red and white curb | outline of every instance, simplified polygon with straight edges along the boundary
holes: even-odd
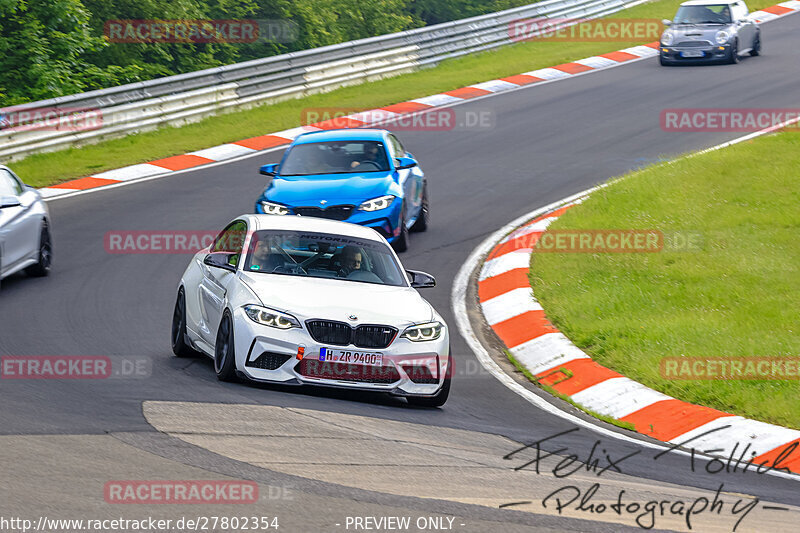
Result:
[[[696,450],[718,456],[769,467],[780,456],[779,466],[800,474],[800,431],[752,420],[678,400],[656,391],[596,363],[548,321],[545,312],[534,297],[528,277],[532,248],[550,224],[565,211],[582,200],[578,200],[551,210],[522,225],[500,240],[487,255],[478,277],[478,299],[485,319],[516,360],[541,383],[568,397],[583,408],[633,425],[637,432],[671,444],[687,443]]]

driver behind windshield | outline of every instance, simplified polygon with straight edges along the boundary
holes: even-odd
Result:
[[[355,271],[361,270],[362,264],[362,252],[355,246],[348,245],[344,247],[341,253],[340,261],[341,265],[338,271],[338,275],[341,277],[346,277]]]
[[[271,272],[278,266],[282,265],[283,261],[281,257],[275,254],[271,253],[270,245],[266,239],[256,241],[256,242],[251,255],[250,264],[250,270]]]
[[[350,167],[356,169],[363,166],[365,170],[378,170],[386,168],[386,159],[382,144],[374,142],[370,143],[364,143],[364,152],[361,157],[352,161]]]

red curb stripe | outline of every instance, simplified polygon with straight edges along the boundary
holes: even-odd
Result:
[[[364,125],[366,122],[346,117],[341,117],[311,124],[313,126],[325,130],[348,128],[356,128]]]
[[[759,10],[769,13],[777,15],[781,15],[795,11],[792,9],[777,5],[775,5]]]
[[[649,43],[642,45],[648,47],[655,49],[658,49],[660,45],[661,44],[657,41]]]
[[[85,190],[121,182],[118,180],[114,180],[102,178],[90,177],[85,177],[63,183],[49,186],[48,188],[59,189],[72,189]]]
[[[517,75],[513,75],[505,78],[500,78],[500,80],[519,85],[525,85],[538,82],[544,81],[544,79],[528,75],[522,74]]]
[[[590,70],[594,70],[594,68],[589,66],[578,63],[571,62],[573,63],[566,63],[554,66],[555,69],[571,74],[576,74]]]
[[[498,296],[519,288],[530,288],[530,283],[528,277],[528,269],[523,268],[514,269],[481,281],[478,284],[478,296],[480,301],[484,302]]]
[[[154,165],[164,168],[175,171],[197,166],[215,161],[204,157],[195,155],[183,154],[185,155],[178,155],[154,161],[148,163]]]
[[[260,136],[254,137],[231,143],[255,150],[262,150],[291,143],[292,141],[289,139],[274,135],[264,135]]]
[[[765,461],[768,466],[773,464],[776,468],[785,467],[795,473],[800,473],[800,438],[778,447],[753,459],[753,463],[757,465],[765,463]],[[795,444],[798,445],[792,450],[787,452],[787,448]],[[783,457],[776,465],[775,462],[781,454]]]
[[[544,311],[538,310],[533,311],[529,311],[493,325],[492,328],[505,344],[508,348],[512,348],[534,339],[548,333],[555,333],[559,331],[546,319]]]
[[[486,90],[469,86],[442,93],[443,94],[455,97],[464,99],[468,99],[488,94],[492,94],[491,92]]]
[[[550,369],[536,376],[542,378],[540,382],[550,386],[559,393],[570,396],[597,384],[612,378],[624,377],[622,375],[603,366],[588,358],[582,358],[566,362],[555,368],[558,370]],[[571,377],[565,377],[572,373]]]
[[[647,435],[662,441],[671,441],[677,437],[716,419],[733,415],[710,408],[687,403],[676,399],[667,399],[652,404],[623,417],[619,420],[633,424],[637,432]]]
[[[640,57],[626,52],[618,51],[608,53],[599,55],[598,57],[606,58],[614,61],[621,62],[627,61],[632,59],[636,59]]]
[[[429,105],[416,102],[412,102],[408,101],[383,107],[379,109],[402,114],[405,113],[410,113],[433,107]]]

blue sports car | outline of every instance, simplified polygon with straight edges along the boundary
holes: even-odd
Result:
[[[269,164],[261,167],[261,173],[272,177],[271,182],[258,199],[255,206],[256,213],[311,216],[345,221],[370,227],[378,231],[400,252],[407,250],[409,231],[425,231],[429,218],[428,194],[424,174],[416,161],[391,132],[377,129],[344,129],[310,132],[298,136],[288,148],[279,164]]]

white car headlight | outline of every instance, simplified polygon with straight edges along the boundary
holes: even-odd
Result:
[[[265,307],[250,304],[243,307],[249,318],[255,322],[267,326],[285,330],[297,327],[301,327],[299,321],[291,315]]]
[[[444,327],[442,323],[435,321],[422,324],[411,326],[406,329],[401,336],[415,342],[421,342],[434,340],[440,337]]]
[[[395,197],[391,195],[387,195],[376,198],[371,199],[364,202],[359,206],[359,210],[371,212],[387,208],[391,205],[395,198]]]
[[[724,30],[721,30],[716,34],[715,39],[717,43],[717,44],[721,45],[727,42],[730,36],[728,32]]]
[[[663,33],[661,37],[661,43],[664,45],[669,46],[673,43],[674,39],[674,33],[668,30],[664,32]]]
[[[272,203],[262,200],[260,204],[265,214],[281,215],[285,215],[289,214],[289,209],[283,205]]]

